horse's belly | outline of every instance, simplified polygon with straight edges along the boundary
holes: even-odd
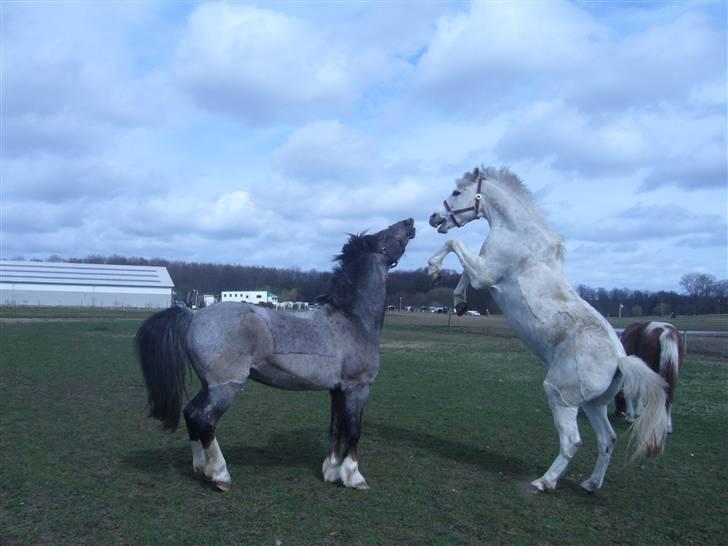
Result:
[[[305,354],[271,354],[262,362],[253,364],[250,371],[250,378],[258,382],[277,388],[289,390],[328,390],[336,387],[340,382],[339,366],[334,358],[328,356]]]

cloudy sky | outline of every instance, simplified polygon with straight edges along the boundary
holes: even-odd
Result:
[[[419,230],[399,268],[420,268],[445,239],[427,225],[427,217],[453,188],[455,177],[480,164],[511,167],[534,193],[537,203],[567,244],[567,274],[574,285],[678,290],[681,275],[697,271],[727,278],[726,80],[726,4],[722,2],[533,2],[262,2],[258,3],[92,2],[2,2],[1,188],[0,249],[3,258],[81,257],[96,254],[328,270],[347,233],[378,229],[403,218],[414,216]],[[489,228],[483,220],[450,233],[477,251]],[[451,256],[445,267],[461,269]]]

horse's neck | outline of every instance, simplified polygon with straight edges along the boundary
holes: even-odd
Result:
[[[491,185],[485,199],[484,214],[491,228],[491,239],[495,240],[512,239],[517,239],[520,244],[516,245],[511,244],[501,245],[504,251],[510,253],[517,252],[520,248],[522,253],[535,257],[541,254],[550,256],[558,254],[550,251],[556,246],[560,244],[560,240],[544,223],[530,204],[525,204],[522,197],[518,197],[499,186]],[[491,244],[490,251],[496,250]]]
[[[370,334],[378,335],[382,328],[385,309],[387,271],[382,265],[368,261],[360,275],[357,283],[355,295],[351,307],[351,314],[358,319]]]

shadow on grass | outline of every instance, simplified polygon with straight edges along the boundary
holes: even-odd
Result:
[[[315,476],[320,477],[322,462],[326,454],[326,446],[324,442],[327,438],[320,428],[309,428],[289,431],[273,434],[264,447],[241,444],[232,444],[228,448],[222,447],[225,455],[228,460],[245,467],[249,466],[270,467],[298,467],[307,469]]]
[[[452,460],[460,463],[478,466],[490,472],[500,472],[522,479],[534,473],[534,468],[518,458],[507,457],[482,447],[435,436],[424,431],[400,428],[370,420],[366,425],[367,429],[375,431],[384,438],[394,443],[400,443],[404,442],[422,449],[430,451],[440,457]]]
[[[256,467],[299,467],[307,469],[315,476],[320,476],[321,466],[326,449],[323,443],[324,436],[320,429],[300,429],[274,434],[269,437],[267,445],[261,447],[236,443],[221,444],[221,449],[229,466]],[[148,449],[131,452],[122,458],[123,463],[139,471],[151,474],[161,474],[173,468],[181,475],[192,476],[191,455],[187,441],[184,446],[164,447],[157,449]]]

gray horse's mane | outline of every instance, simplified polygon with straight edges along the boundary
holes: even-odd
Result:
[[[378,250],[376,238],[363,232],[357,235],[351,233],[349,239],[342,249],[341,253],[334,258],[337,264],[332,275],[329,292],[318,297],[317,301],[322,304],[329,304],[334,307],[343,310],[349,310],[353,302],[356,291],[356,285],[362,270],[361,260]]]
[[[544,219],[542,214],[535,204],[532,193],[515,173],[512,173],[509,168],[505,167],[498,168],[481,166],[480,171],[486,180],[493,180],[499,182],[516,195],[520,203],[530,210],[532,215],[542,228],[555,237],[557,241],[556,252],[559,260],[563,261],[565,254],[565,248],[561,236],[554,232]],[[463,178],[459,181],[458,185],[471,185],[477,181],[477,174],[474,170],[472,173],[466,173]]]

